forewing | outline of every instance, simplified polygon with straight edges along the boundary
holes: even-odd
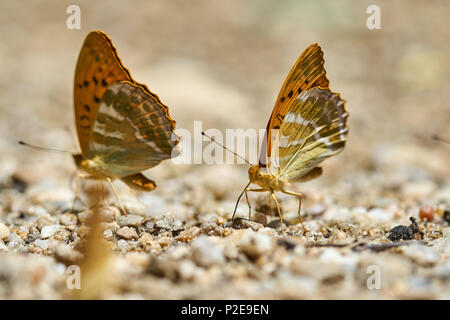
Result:
[[[329,84],[324,66],[323,52],[318,44],[312,44],[302,53],[290,71],[280,91],[268,123],[265,137],[263,142],[259,160],[260,166],[264,166],[268,163],[268,159],[271,154],[271,150],[272,138],[270,132],[271,129],[279,129],[283,120],[289,109],[300,93],[315,87],[320,87],[327,88]]]
[[[270,172],[292,181],[300,178],[311,170],[325,159],[340,152],[344,148],[347,138],[348,130],[347,123],[348,113],[345,107],[345,101],[340,98],[339,94],[331,92],[329,89],[313,88],[300,94],[297,99],[293,102],[282,123],[278,134],[273,146],[276,150],[278,154],[278,167],[272,164],[269,168]]]
[[[127,81],[113,84],[106,90],[100,103],[98,111],[88,145],[87,158],[100,160],[105,170],[118,178],[137,173],[157,165],[161,161],[178,155],[177,144],[180,138],[174,133],[175,121],[168,115],[168,109],[145,88]]]
[[[88,145],[88,141],[98,108],[104,93],[110,84],[121,81],[132,81],[131,77],[127,69],[123,66],[111,41],[107,35],[100,31],[94,31],[89,33],[85,40],[79,55],[75,73],[74,90],[74,105],[77,130],[80,146],[84,155],[86,155]]]

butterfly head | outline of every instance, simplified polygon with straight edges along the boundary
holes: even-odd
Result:
[[[253,165],[255,166],[251,166],[249,170],[249,178],[251,182],[255,182],[259,181],[263,179],[263,175],[262,174],[259,166],[257,165]]]
[[[78,169],[82,169],[83,171],[83,168],[87,167],[87,162],[85,158],[84,158],[82,154],[72,154],[74,161]]]

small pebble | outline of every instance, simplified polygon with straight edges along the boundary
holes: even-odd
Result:
[[[0,240],[4,240],[8,238],[10,234],[10,231],[8,227],[2,223],[0,223]]]
[[[236,229],[247,229],[249,228],[255,231],[256,231],[264,227],[264,225],[260,223],[246,219],[247,218],[236,218],[230,222],[231,226],[232,227]]]
[[[209,267],[216,264],[222,264],[225,262],[225,258],[223,254],[223,249],[214,243],[209,240],[207,236],[201,236],[197,238],[192,242],[193,257],[194,261],[199,265],[205,267]]]
[[[103,236],[108,239],[113,237],[113,231],[110,229],[106,229],[105,231],[104,229]]]
[[[37,223],[38,229],[41,230],[46,226],[49,226],[54,225],[57,223],[57,219],[54,218],[48,214],[46,214],[38,218]]]
[[[55,256],[56,260],[62,262],[67,265],[78,264],[82,257],[82,254],[77,251],[73,249],[69,246],[65,244],[60,244],[56,247],[55,252]]]
[[[3,241],[4,240],[0,240],[0,253],[6,253],[8,252],[8,248]]]
[[[137,233],[134,228],[132,228],[125,226],[118,230],[116,233],[117,236],[127,240],[136,239],[136,241],[139,237]]]
[[[144,247],[150,244],[153,240],[153,236],[151,234],[147,233],[143,233],[141,237],[139,238],[138,243],[143,247]]]
[[[65,213],[59,217],[59,219],[61,224],[64,225],[76,225],[77,223],[77,217],[75,214]]]
[[[44,240],[38,239],[34,241],[34,245],[41,248],[41,249],[45,249],[44,250],[48,248],[48,244],[46,240]]]
[[[117,242],[117,248],[121,250],[122,252],[126,252],[130,247],[128,243],[124,240],[122,239]]]
[[[59,226],[57,225],[52,225],[50,226],[44,226],[41,230],[41,238],[46,239],[51,237],[59,230]]]
[[[423,236],[423,234],[419,229],[419,227],[417,223],[413,217],[410,217],[411,224],[410,226],[406,226],[400,225],[395,227],[390,230],[390,233],[387,238],[392,241],[407,240],[411,240],[415,238],[416,236],[419,237]]]
[[[17,249],[18,247],[23,246],[25,242],[24,241],[16,232],[11,232],[7,240],[8,242],[7,244],[9,248]]]
[[[271,237],[264,234],[257,233],[250,230],[246,230],[239,243],[239,248],[249,257],[255,259],[263,255],[269,253],[273,249],[274,245],[273,241]]]
[[[181,279],[185,280],[189,280],[193,278],[196,275],[198,267],[191,261],[189,260],[181,260],[183,261],[179,262],[179,267],[178,272]]]
[[[117,219],[117,223],[118,223],[120,227],[128,226],[129,227],[134,227],[139,225],[144,219],[142,216],[134,215],[130,214],[126,216],[119,216]]]
[[[200,228],[193,226],[181,232],[180,233],[175,239],[179,241],[181,241],[187,243],[191,241],[195,238],[200,234]]]
[[[433,206],[427,205],[423,206],[422,206],[420,210],[419,215],[422,220],[433,221],[434,217],[434,210]]]

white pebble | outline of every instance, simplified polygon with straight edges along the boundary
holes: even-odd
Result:
[[[269,252],[273,249],[274,245],[273,240],[270,236],[249,230],[246,230],[239,243],[239,247],[245,254],[251,258],[256,258]]]
[[[0,240],[0,253],[4,253],[8,252],[8,248],[2,240]]]
[[[57,225],[52,225],[50,226],[44,226],[41,231],[41,238],[46,239],[51,237],[59,230],[59,226]]]
[[[193,254],[193,258],[199,266],[207,267],[211,266],[215,264],[221,264],[225,262],[225,259],[223,253],[223,249],[209,240],[207,236],[201,236],[193,240],[192,245]]]
[[[3,240],[8,238],[10,234],[10,231],[8,227],[2,223],[0,223],[0,240]]]
[[[443,236],[446,238],[450,238],[450,227],[446,227],[448,228],[443,229]]]
[[[41,248],[41,249],[45,249],[44,250],[48,248],[48,244],[46,240],[44,240],[38,239],[34,241],[34,245]]]
[[[122,239],[117,242],[117,248],[119,248],[122,252],[126,252],[130,247],[128,243],[124,240]]]

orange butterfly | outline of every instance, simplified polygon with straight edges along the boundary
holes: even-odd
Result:
[[[156,186],[155,182],[145,177],[141,172],[158,164],[163,160],[177,156],[179,152],[176,146],[180,139],[175,132],[175,121],[169,116],[168,107],[163,104],[158,97],[144,85],[133,80],[128,70],[123,66],[111,41],[107,35],[101,31],[92,31],[87,36],[80,52],[75,72],[74,91],[74,107],[77,131],[82,154],[73,154],[77,168],[86,174],[80,177],[92,179],[105,180],[109,183],[120,203],[117,193],[112,184],[112,180],[120,179],[131,188],[142,191],[152,191]],[[77,192],[79,177],[78,173],[77,178]],[[121,203],[122,212],[126,213]]]
[[[259,159],[259,165],[252,166],[249,170],[249,177],[250,181],[239,197],[233,215],[233,219],[240,199],[245,194],[249,208],[249,219],[251,212],[251,207],[247,196],[247,191],[260,192],[268,191],[276,205],[281,224],[281,228],[283,232],[283,223],[280,207],[273,191],[278,191],[299,197],[298,215],[303,226],[300,213],[302,194],[286,190],[286,186],[293,182],[303,182],[317,177],[322,174],[322,169],[316,166],[325,159],[340,152],[344,148],[347,138],[348,128],[346,123],[348,115],[344,102],[338,94],[332,92],[328,89],[329,84],[324,67],[323,52],[318,44],[311,44],[300,56],[290,71],[282,87],[269,120]],[[260,189],[248,189],[251,183],[257,184]]]

